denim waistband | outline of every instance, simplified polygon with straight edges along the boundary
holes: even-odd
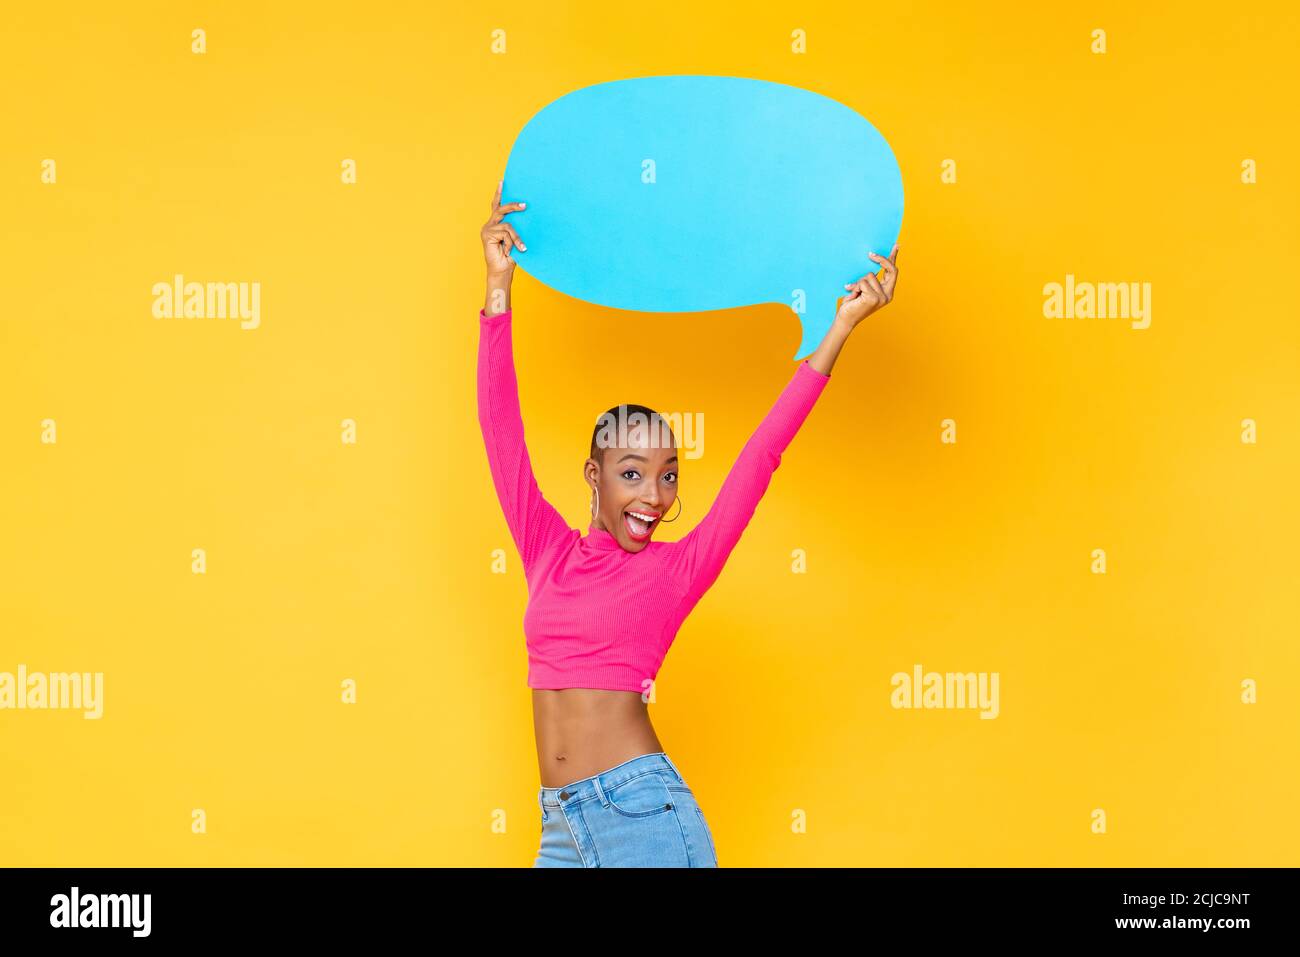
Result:
[[[560,787],[540,787],[539,792],[539,803],[544,807],[559,807],[583,801],[593,796],[603,797],[603,791],[614,787],[641,775],[662,769],[670,770],[684,786],[684,779],[676,767],[663,751],[638,756],[591,776]]]

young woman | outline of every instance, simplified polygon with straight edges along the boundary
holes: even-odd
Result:
[[[478,351],[478,413],[495,489],[521,560],[530,598],[524,620],[540,777],[541,844],[534,867],[716,867],[717,860],[708,823],[692,792],[656,736],[647,711],[648,691],[683,620],[717,577],[763,495],[783,453],[821,393],[846,338],[863,319],[892,300],[897,278],[897,245],[888,259],[870,253],[884,275],[869,274],[850,285],[819,348],[797,367],[792,379],[737,458],[710,510],[689,534],[674,543],[651,542],[656,527],[681,515],[675,439],[651,409],[619,406],[599,417],[582,474],[592,491],[591,520],[586,537],[569,525],[539,491],[526,448],[512,356],[510,290],[515,263],[509,252],[527,247],[505,216],[526,207],[522,201],[502,205],[499,183],[481,237],[488,272]]]

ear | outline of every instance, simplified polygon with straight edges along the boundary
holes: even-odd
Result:
[[[591,489],[595,490],[599,477],[600,467],[594,458],[588,458],[584,464],[583,475],[584,473],[584,479]]]

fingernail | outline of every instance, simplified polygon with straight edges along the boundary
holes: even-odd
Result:
[[[520,205],[520,208],[524,208],[528,205],[526,203],[522,202],[518,205]]]
[[[525,244],[521,243],[519,243],[519,248],[522,250],[526,251],[527,248]]]

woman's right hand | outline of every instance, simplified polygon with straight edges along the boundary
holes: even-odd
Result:
[[[522,250],[528,249],[511,225],[503,220],[505,215],[525,208],[525,203],[500,204],[503,180],[498,185],[492,200],[490,217],[481,229],[481,233],[488,278],[508,282],[512,276],[516,262],[509,254],[516,245]]]

